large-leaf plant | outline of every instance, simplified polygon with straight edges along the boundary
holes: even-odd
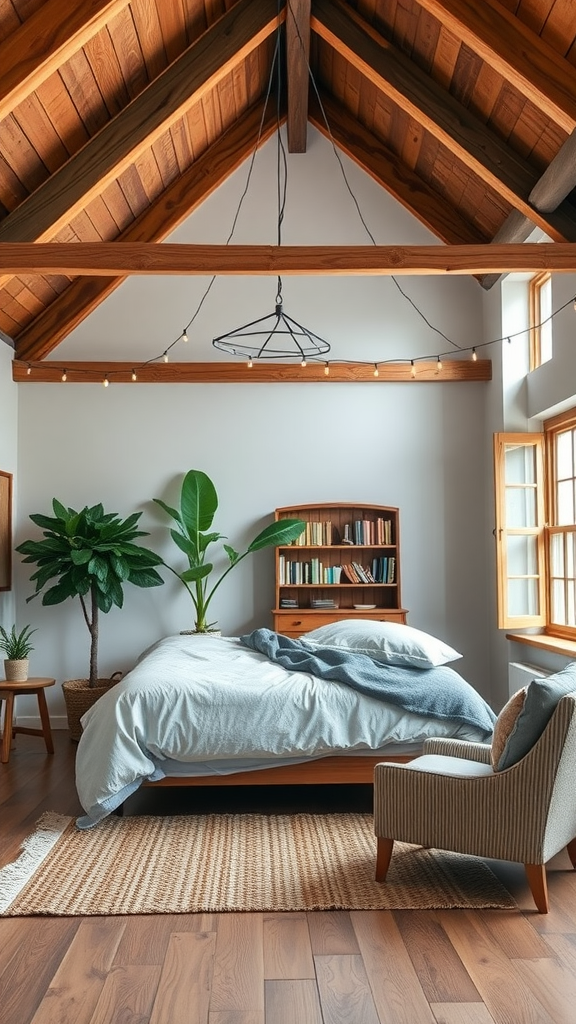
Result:
[[[15,549],[25,556],[23,562],[36,564],[38,568],[30,577],[37,587],[28,602],[43,591],[42,605],[56,605],[70,598],[79,597],[85,621],[91,637],[89,685],[94,688],[98,683],[99,612],[108,613],[113,605],[122,608],[124,599],[123,584],[130,583],[143,588],[161,585],[164,581],[155,568],[163,561],[156,553],[134,542],[140,537],[149,535],[136,527],[142,512],[135,513],[123,520],[115,513],[105,513],[102,503],[76,511],[55,499],[52,503],[54,517],[32,513],[29,518],[43,530],[43,540],[26,540]],[[55,585],[45,589],[51,581],[56,581]]]
[[[216,622],[208,622],[208,610],[214,596],[224,579],[248,554],[270,546],[286,545],[298,538],[305,528],[305,523],[297,519],[285,519],[274,522],[259,533],[241,554],[228,544],[222,545],[228,559],[228,566],[220,572],[214,569],[214,563],[208,560],[208,550],[210,546],[226,539],[224,535],[211,529],[218,506],[217,492],[211,479],[203,471],[192,469],[185,474],[181,487],[179,508],[172,508],[159,498],[154,499],[177,525],[170,530],[173,541],[187,558],[188,567],[181,572],[164,563],[181,581],[188,591],[194,604],[195,614],[194,632],[205,633],[214,629]]]

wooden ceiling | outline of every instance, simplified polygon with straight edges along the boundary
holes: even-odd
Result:
[[[576,242],[576,24],[574,0],[291,0],[65,0],[0,0],[0,243],[160,242],[277,129],[276,101],[265,103],[279,21],[287,70],[284,103],[290,152],[305,152],[307,121],[332,140],[449,247],[523,242],[537,226],[555,242]],[[15,357],[25,363],[41,361],[126,277],[121,272],[75,275],[69,265],[52,272],[15,271],[5,259],[0,272],[0,330],[15,342]],[[481,279],[487,288],[496,278],[493,273]]]

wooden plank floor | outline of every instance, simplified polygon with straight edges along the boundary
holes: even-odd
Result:
[[[330,912],[270,914],[216,914],[81,918],[0,919],[0,1024],[350,1024],[573,1024],[576,1019],[576,877],[564,852],[551,863],[549,874],[551,913],[543,917],[534,910],[520,865],[491,864],[517,898],[520,911]],[[79,810],[73,782],[75,747],[64,733],[55,733],[56,756],[47,757],[38,738],[19,736],[8,765],[0,765],[0,866],[15,858],[20,844],[44,809],[75,815]],[[188,791],[144,791],[133,798],[130,810],[155,813],[201,812],[207,810],[370,810],[369,787],[327,788],[304,792]]]

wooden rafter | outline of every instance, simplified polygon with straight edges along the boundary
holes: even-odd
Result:
[[[410,360],[392,363],[379,363],[379,377],[374,377],[374,363],[329,363],[329,374],[325,375],[325,362],[310,363],[304,368],[299,363],[293,364],[259,361],[249,368],[245,362],[218,362],[151,363],[140,367],[137,362],[68,362],[59,364],[48,361],[37,363],[13,361],[13,380],[22,383],[62,383],[62,372],[65,367],[67,379],[66,386],[71,383],[102,383],[106,377],[110,383],[133,383],[133,374],[137,377],[136,383],[299,383],[331,383],[352,382],[378,384],[386,382],[425,382],[442,383],[460,381],[478,382],[491,380],[491,360],[462,359],[442,360],[442,368],[440,372],[436,361],[416,361],[414,378]]]
[[[576,68],[520,20],[499,3],[489,0],[418,0],[419,5],[437,18],[445,28],[466,44],[550,118],[568,133],[576,127]]]
[[[52,237],[144,151],[150,147],[187,109],[206,95],[278,27],[277,0],[240,0],[209,29],[77,153],[0,223],[0,241],[33,241]]]
[[[257,104],[224,133],[207,151],[118,237],[120,242],[158,242],[167,236],[209,196],[253,151],[258,139],[261,146],[277,128],[277,112],[270,104],[263,120],[263,104]],[[43,359],[90,313],[125,280],[125,275],[116,277],[82,277],[72,282],[16,339],[16,353],[18,358],[29,360]]]
[[[4,118],[101,29],[114,16],[127,6],[130,0],[76,0],[71,4],[64,4],[59,0],[47,0],[14,32],[0,44],[0,121]]]
[[[399,157],[325,92],[320,90],[321,107],[316,97],[310,98],[309,115],[310,122],[325,136],[332,141],[427,228],[441,240],[448,244],[488,242],[478,229],[447,204],[445,198],[438,193],[415,172],[409,169]]]
[[[4,243],[0,245],[0,268],[11,274],[19,273],[111,276],[132,275],[172,275],[273,276],[282,275],[331,276],[468,275],[509,271],[514,272],[552,271],[573,273],[576,269],[576,243],[546,243],[513,245],[349,246],[200,245],[169,243]]]
[[[311,0],[287,0],[286,15],[287,86],[287,101],[288,105],[287,126],[288,150],[292,153],[305,153],[307,140],[309,64]]]
[[[381,36],[354,11],[337,0],[313,0],[311,27],[355,68],[435,137],[467,167],[514,207],[520,210],[557,241],[563,241],[576,227],[576,218],[572,209],[563,204],[553,213],[545,214],[531,207],[528,197],[539,175],[487,126],[407,57]]]

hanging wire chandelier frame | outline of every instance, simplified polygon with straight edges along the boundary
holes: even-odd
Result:
[[[321,357],[330,351],[330,344],[284,312],[282,300],[282,282],[278,277],[278,287],[274,312],[243,325],[221,336],[214,338],[212,343],[214,347],[229,354],[255,359],[297,358],[303,361]]]

